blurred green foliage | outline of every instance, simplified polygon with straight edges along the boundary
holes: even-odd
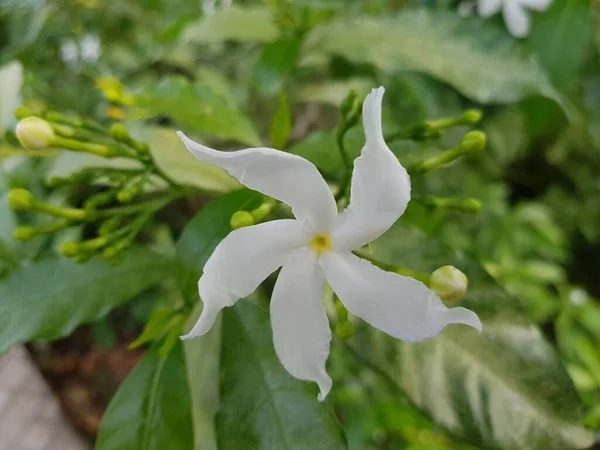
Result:
[[[272,0],[239,2],[205,16],[200,0],[3,0],[0,9],[0,353],[19,342],[62,337],[81,324],[99,319],[174,273],[150,316],[148,340],[158,340],[117,394],[108,411],[98,442],[98,449],[184,449],[245,448],[455,449],[480,448],[524,449],[581,448],[593,444],[591,431],[600,429],[600,49],[597,10],[586,0],[555,0],[548,12],[535,14],[530,38],[520,41],[511,38],[498,18],[460,17],[455,1]],[[84,188],[49,189],[44,181],[100,162],[68,153],[41,152],[32,157],[15,140],[13,111],[23,103],[37,112],[53,110],[90,117],[104,124],[121,119],[135,136],[149,143],[158,165],[173,178],[207,192],[200,204],[240,186],[224,172],[191,159],[173,134],[177,128],[223,148],[270,145],[307,157],[334,183],[343,170],[334,131],[340,104],[351,88],[363,94],[376,85],[387,86],[383,125],[387,134],[430,119],[455,116],[470,107],[481,108],[488,144],[485,154],[413,179],[413,191],[443,197],[478,198],[484,206],[474,215],[412,203],[399,224],[373,246],[377,257],[426,272],[450,263],[467,273],[471,285],[465,304],[480,314],[486,326],[481,337],[457,327],[424,344],[404,344],[362,327],[347,344],[335,340],[329,365],[335,384],[329,404],[316,404],[314,388],[290,379],[274,358],[264,310],[270,283],[247,304],[237,305],[206,338],[164,346],[197,314],[196,280],[207,257],[229,230],[232,213],[257,207],[261,197],[243,190],[223,195],[198,211],[197,205],[181,204],[152,224],[144,237],[155,249],[137,249],[116,269],[96,259],[82,266],[56,256],[59,243],[90,231],[80,228],[22,243],[11,237],[16,225],[44,225],[44,217],[10,210],[6,197],[10,188],[26,187],[39,198],[65,205],[79,202],[89,194]],[[436,141],[396,140],[389,146],[406,166],[456,144],[467,128],[458,126]],[[348,131],[344,143],[351,157],[358,155],[364,141],[360,127]],[[161,239],[160,221],[169,225],[169,239]],[[135,416],[127,434],[113,438]]]

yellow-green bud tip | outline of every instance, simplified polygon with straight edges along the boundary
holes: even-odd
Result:
[[[38,117],[27,117],[19,122],[16,127],[15,132],[21,144],[26,148],[30,150],[39,150],[51,145],[56,135],[48,122]]]
[[[134,198],[135,197],[135,193],[130,190],[122,190],[124,191],[119,191],[117,194],[117,200],[121,203],[127,203],[131,202]]]
[[[34,113],[29,107],[23,106],[19,106],[14,112],[15,117],[19,120],[22,120],[26,118],[34,115]]]
[[[432,273],[430,279],[430,287],[443,301],[451,303],[455,303],[462,299],[467,292],[468,280],[465,274],[453,266],[448,265],[439,268]]]
[[[232,215],[230,222],[232,229],[236,229],[240,228],[254,225],[255,223],[254,219],[251,213],[246,211],[238,211]]]
[[[13,189],[9,192],[8,199],[9,205],[16,210],[25,210],[29,209],[33,207],[35,203],[35,199],[29,191],[25,189]]]
[[[477,199],[473,198],[470,198],[463,200],[463,209],[464,211],[475,212],[479,211],[481,209],[482,203]]]
[[[122,141],[127,139],[129,136],[129,132],[127,128],[123,125],[119,123],[114,123],[111,127],[109,131],[109,135],[114,139],[118,141]]]
[[[486,142],[486,137],[484,133],[480,131],[471,131],[464,136],[460,143],[460,147],[463,152],[470,153],[477,153],[481,151],[485,148]]]
[[[354,334],[354,328],[351,322],[347,320],[343,320],[338,323],[335,328],[335,333],[340,339],[345,340],[350,339]]]
[[[60,246],[60,250],[61,254],[67,257],[73,257],[77,255],[78,255],[80,246],[79,243],[72,241],[67,241],[69,242],[65,242]]]
[[[33,227],[27,226],[22,226],[17,228],[16,228],[13,233],[14,238],[18,240],[24,241],[32,239],[35,235],[35,231]]]
[[[481,111],[474,109],[469,109],[464,112],[461,117],[465,124],[469,124],[473,125],[479,122],[481,119],[483,115]]]

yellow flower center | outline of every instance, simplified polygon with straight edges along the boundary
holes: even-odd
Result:
[[[327,234],[321,234],[317,233],[309,243],[310,247],[319,255],[320,254],[331,250],[331,236]]]

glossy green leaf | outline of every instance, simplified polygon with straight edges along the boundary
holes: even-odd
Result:
[[[181,343],[178,342],[166,359],[160,358],[156,349],[150,349],[139,364],[121,385],[105,412],[96,445],[96,450],[193,450],[193,436],[191,406],[189,398],[186,368]]]
[[[244,7],[236,5],[228,8],[220,8],[213,14],[202,18],[199,22],[188,27],[184,34],[184,40],[202,44],[229,41],[252,42],[269,42],[275,40],[278,36],[279,32],[273,16],[269,10],[261,6]]]
[[[251,121],[239,108],[231,104],[230,97],[219,94],[212,84],[200,82],[193,84],[183,77],[172,76],[163,78],[156,84],[148,87],[144,93],[137,98],[137,104],[155,115],[166,115],[187,132],[195,132],[224,139],[232,139],[253,146],[260,146],[260,140]]]
[[[369,63],[386,72],[417,71],[425,73],[452,85],[464,95],[481,103],[502,102],[514,102],[531,95],[537,94],[554,98],[556,94],[546,75],[535,62],[504,29],[488,21],[483,21],[476,17],[464,18],[452,11],[435,11],[427,9],[405,11],[394,17],[362,17],[354,21],[340,20],[314,30],[311,37],[307,39],[305,64],[321,63],[324,55],[339,55],[357,63]]]
[[[555,84],[559,87],[565,89],[572,83],[586,49],[590,32],[590,0],[562,0],[553,2],[548,10],[541,14],[537,14],[529,38],[529,43],[536,54],[541,64],[546,70]]]
[[[271,121],[270,128],[271,147],[282,150],[285,148],[291,128],[291,120],[289,107],[285,93],[282,91],[279,97],[278,107]]]
[[[268,311],[263,307],[252,304],[244,299],[231,308],[226,308],[223,313],[221,361],[221,404],[217,417],[217,433],[219,446],[221,450],[248,448],[259,450],[264,449],[324,449],[331,450],[347,448],[341,427],[327,401],[322,403],[317,402],[317,387],[292,378],[285,370],[275,355]]]
[[[377,367],[421,409],[453,434],[484,448],[536,450],[585,448],[592,444],[593,434],[582,427],[582,406],[571,381],[552,346],[522,314],[520,304],[497,285],[479,264],[452,251],[440,243],[398,224],[373,244],[373,254],[383,260],[419,271],[430,272],[443,264],[453,264],[469,277],[469,289],[462,305],[477,312],[484,323],[482,335],[463,325],[452,325],[436,337],[419,344],[406,344],[367,326],[351,343],[361,356]]]
[[[174,272],[175,266],[173,260],[144,249],[132,249],[122,264],[116,267],[111,266],[100,258],[95,258],[85,264],[78,264],[68,259],[48,259],[22,266],[8,277],[0,281],[0,355],[13,345],[36,339],[56,339],[69,334],[79,325],[104,316],[112,309],[124,303]]]
[[[174,309],[159,309],[152,313],[146,323],[142,332],[129,346],[130,349],[134,349],[139,347],[165,334],[174,319],[178,315],[178,311]]]
[[[169,176],[178,183],[186,184],[210,191],[226,192],[240,187],[240,183],[223,169],[201,161],[193,157],[177,136],[175,129],[160,127],[144,127],[138,134],[142,140],[150,145],[151,151],[158,166]]]

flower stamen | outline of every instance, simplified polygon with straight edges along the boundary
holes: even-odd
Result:
[[[331,246],[331,236],[327,234],[322,234],[316,233],[313,238],[308,245],[319,255],[325,252],[331,251],[332,247]]]

